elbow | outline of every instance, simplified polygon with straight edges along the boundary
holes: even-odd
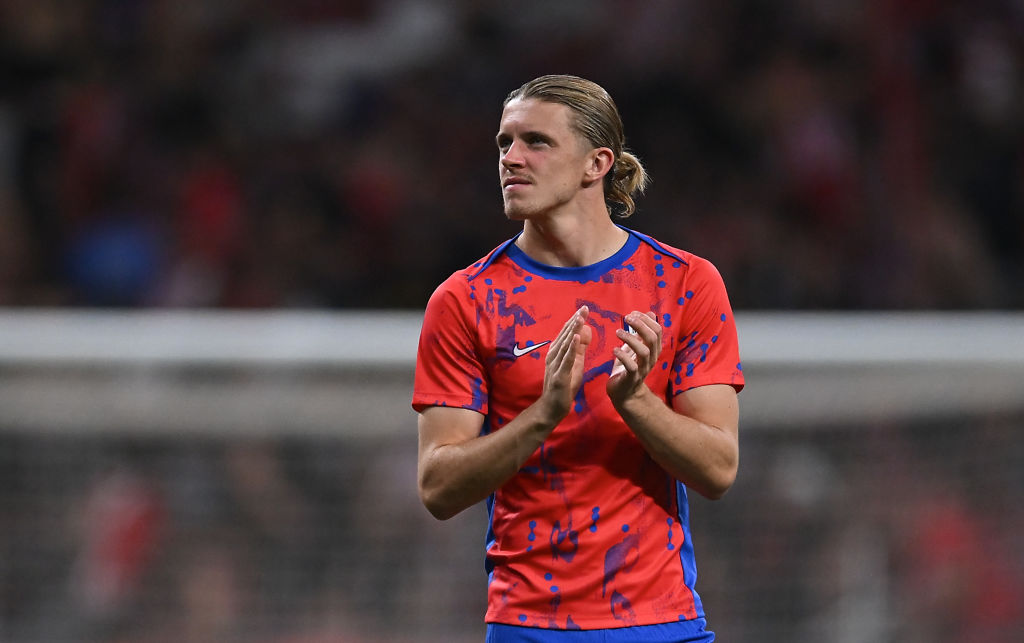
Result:
[[[456,516],[466,507],[459,502],[458,488],[446,473],[447,468],[435,458],[421,458],[418,465],[417,482],[419,498],[422,504],[435,519],[444,521]]]
[[[462,507],[458,506],[449,498],[450,494],[446,493],[444,487],[438,484],[431,484],[427,478],[421,477],[418,484],[419,497],[422,504],[433,517],[442,521],[450,519],[462,511]]]
[[[710,500],[720,500],[734,484],[738,475],[739,459],[739,448],[738,441],[733,441],[729,449],[723,451],[715,464],[708,473],[704,490],[698,489],[699,493]]]
[[[427,491],[421,487],[420,492],[420,499],[422,503],[427,510],[435,519],[443,521],[450,519],[459,513],[459,511],[443,501],[436,492]]]
[[[738,462],[734,462],[720,467],[709,474],[703,485],[696,489],[701,495],[710,500],[719,500],[724,497],[735,481],[738,473]]]
[[[712,483],[702,489],[698,489],[702,496],[713,501],[719,500],[725,496],[727,492],[731,487],[731,483],[726,483]]]

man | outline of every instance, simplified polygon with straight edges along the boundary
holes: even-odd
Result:
[[[688,520],[687,488],[713,499],[721,497],[735,480],[738,464],[738,391],[744,386],[733,317],[722,279],[710,262],[618,225],[611,216],[627,216],[634,211],[633,195],[644,188],[648,177],[637,158],[625,150],[622,123],[612,98],[598,84],[573,76],[545,76],[524,84],[506,99],[496,140],[505,215],[524,224],[522,232],[440,285],[428,302],[420,339],[413,400],[419,419],[419,493],[427,509],[444,520],[485,499],[490,520],[486,545],[488,580],[487,641],[713,641],[695,585],[696,572]]]

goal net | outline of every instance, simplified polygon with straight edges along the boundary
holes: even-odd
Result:
[[[416,421],[409,404],[420,314],[413,312],[8,311],[0,317],[0,642],[245,641],[292,643],[483,640],[485,511],[479,506],[439,523],[421,507],[415,492]],[[739,313],[737,317],[747,385],[741,400],[741,468],[737,483],[722,501],[691,500],[700,590],[712,627],[725,642],[1019,642],[1024,616],[1024,315],[1004,313]]]

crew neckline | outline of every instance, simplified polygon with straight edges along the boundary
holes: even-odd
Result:
[[[641,242],[635,234],[628,234],[627,238],[622,246],[610,256],[595,263],[584,266],[563,267],[544,264],[532,258],[515,244],[515,239],[511,240],[506,249],[507,254],[511,260],[522,268],[535,275],[554,280],[586,282],[598,280],[609,271],[621,266],[635,253]]]

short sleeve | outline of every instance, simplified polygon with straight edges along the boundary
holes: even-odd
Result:
[[[694,257],[679,300],[682,306],[681,320],[672,366],[673,376],[670,381],[670,392],[672,396],[696,387],[713,384],[730,384],[739,392],[745,384],[740,358],[735,320],[723,279],[717,269],[708,261]]]
[[[469,322],[476,314],[472,299],[464,286],[464,277],[457,272],[437,288],[428,302],[420,335],[416,363],[412,406],[418,413],[431,406],[449,406],[474,410],[487,414],[487,377],[477,350],[476,325]]]

